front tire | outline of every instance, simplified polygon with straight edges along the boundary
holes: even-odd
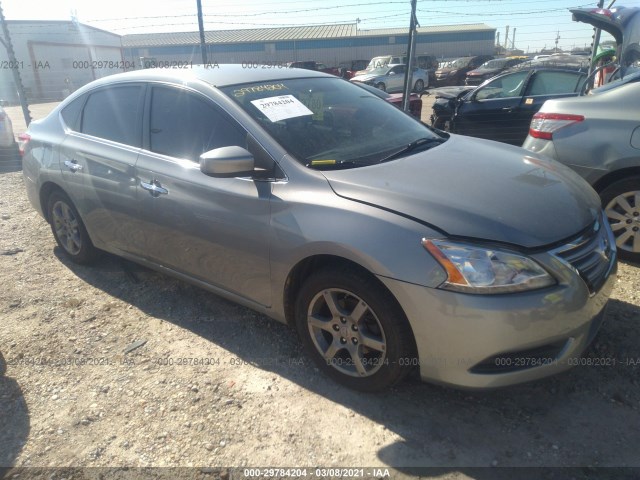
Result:
[[[640,263],[640,176],[634,176],[611,184],[600,193],[602,204],[616,238],[616,244],[620,258],[630,261]]]
[[[57,243],[65,253],[74,263],[81,264],[88,264],[94,261],[98,255],[98,251],[94,246],[89,236],[77,210],[67,195],[59,191],[52,193],[48,200],[48,217],[51,227],[53,235]]]
[[[416,81],[414,87],[414,91],[417,93],[421,93],[424,89],[424,84],[423,80],[420,80],[420,79]]]
[[[378,82],[380,83],[375,84],[375,87],[381,90],[386,92],[386,85],[382,82]]]
[[[384,390],[401,381],[416,363],[415,344],[408,321],[394,297],[372,277],[351,268],[344,267],[322,270],[309,277],[301,288],[296,303],[296,326],[303,345],[320,369],[337,382],[357,390],[370,392]]]

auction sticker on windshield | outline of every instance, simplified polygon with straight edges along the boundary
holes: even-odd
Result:
[[[263,113],[270,121],[275,122],[286,119],[310,115],[313,115],[313,112],[305,106],[305,105],[292,95],[281,95],[283,96],[272,97],[250,101],[251,103]]]

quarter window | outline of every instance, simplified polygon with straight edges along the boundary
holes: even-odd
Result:
[[[157,87],[152,90],[149,141],[151,151],[169,156],[197,161],[202,153],[217,148],[236,145],[246,148],[246,132],[229,120],[210,103],[192,93],[179,89]]]
[[[82,118],[81,131],[86,134],[133,146],[140,146],[140,110],[141,86],[123,86],[104,89],[90,95],[84,108]]]

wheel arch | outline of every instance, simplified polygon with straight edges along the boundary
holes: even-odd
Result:
[[[640,166],[636,167],[629,167],[616,170],[609,173],[605,175],[596,181],[593,187],[599,194],[608,187],[614,183],[618,181],[626,179],[632,176],[636,176],[640,175]]]
[[[44,217],[47,222],[50,222],[48,208],[48,202],[51,195],[56,191],[60,192],[68,197],[68,195],[62,187],[58,184],[52,181],[47,181],[40,187],[39,196],[40,207]]]
[[[412,334],[413,342],[412,348],[417,351],[415,343],[415,336],[412,328],[401,305],[389,289],[369,270],[358,263],[344,257],[328,254],[317,254],[305,258],[299,261],[290,271],[285,282],[283,297],[283,304],[285,317],[287,324],[295,328],[295,304],[296,298],[304,282],[313,272],[326,268],[351,268],[370,278],[384,290],[389,293],[399,310],[404,314]]]

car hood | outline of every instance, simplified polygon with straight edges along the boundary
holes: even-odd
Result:
[[[435,98],[440,98],[453,99],[458,97],[462,94],[473,90],[478,87],[472,86],[453,86],[449,87],[443,87],[433,88],[429,90],[429,94],[435,96]]]
[[[358,75],[353,77],[351,80],[356,81],[364,82],[379,78],[386,76],[387,75],[371,74],[367,73],[369,74]]]
[[[410,156],[374,166],[344,170],[322,171],[336,195],[403,215],[440,231],[445,235],[505,243],[530,248],[546,246],[574,236],[593,223],[601,208],[598,196],[583,179],[566,167],[550,159],[544,159],[522,149],[484,140],[453,135],[444,144]]]
[[[494,74],[499,72],[503,69],[501,68],[488,68],[484,69],[478,69],[472,70],[466,74],[469,76],[474,76],[485,75]]]

